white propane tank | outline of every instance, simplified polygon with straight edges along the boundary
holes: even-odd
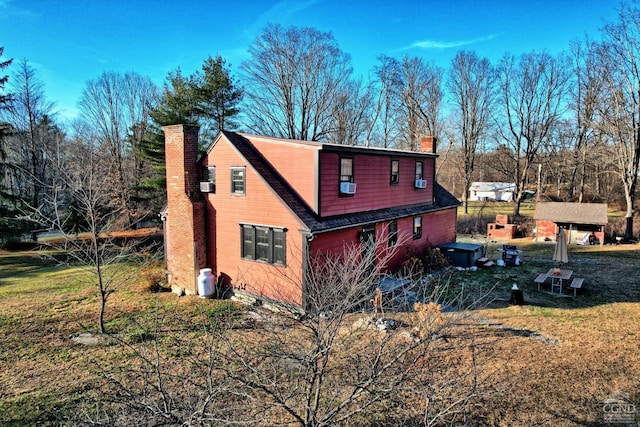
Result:
[[[197,283],[198,293],[201,298],[211,298],[214,294],[214,278],[211,268],[203,268],[205,269],[200,269],[200,273],[197,278]]]

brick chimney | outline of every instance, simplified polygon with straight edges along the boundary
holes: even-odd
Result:
[[[198,155],[198,140],[199,126],[173,125],[163,127],[165,135],[166,177],[167,185],[167,216],[165,224],[165,232],[166,260],[169,282],[173,291],[177,293],[197,294],[197,278],[200,269],[206,266],[205,202],[199,190],[199,172],[197,163]]]
[[[420,151],[423,152],[432,153],[436,153],[437,138],[433,136],[425,136],[420,138]]]

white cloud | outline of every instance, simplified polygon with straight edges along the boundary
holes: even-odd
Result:
[[[288,0],[280,0],[258,16],[254,21],[252,25],[245,29],[245,34],[249,39],[253,39],[266,25],[271,23],[286,26],[292,21],[294,16],[315,5],[321,2],[323,0],[308,0],[304,1]]]
[[[17,17],[26,18],[31,17],[36,15],[31,10],[17,7],[14,0],[0,0],[0,18],[6,18]]]
[[[318,3],[318,0],[299,1],[283,0],[278,2],[268,9],[258,20],[265,22],[275,21],[278,22],[286,22],[294,15]]]
[[[428,50],[429,49],[445,49],[456,48],[460,47],[479,43],[491,40],[499,37],[503,34],[492,34],[486,36],[480,37],[473,39],[466,40],[448,41],[439,41],[427,40],[419,41],[415,42],[408,46],[398,49],[399,50],[407,50],[416,48]]]

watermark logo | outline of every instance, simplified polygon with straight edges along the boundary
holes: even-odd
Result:
[[[637,412],[636,405],[630,401],[628,393],[616,392],[602,403],[602,408],[604,420],[604,423],[630,425],[637,425]]]

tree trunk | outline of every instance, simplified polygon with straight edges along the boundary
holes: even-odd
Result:
[[[516,218],[520,216],[520,212],[519,214],[521,204],[522,202],[522,191],[517,191],[516,197],[515,197],[513,213],[513,218]]]
[[[470,181],[469,179],[465,179],[465,184],[464,186],[462,198],[463,202],[464,214],[468,214],[468,200],[469,196]]]
[[[625,240],[629,240],[633,239],[633,216],[627,216],[626,219],[626,226],[624,238]]]
[[[624,238],[625,240],[629,240],[633,239],[633,219],[634,203],[633,190],[629,190],[625,189],[626,210],[625,221],[626,219],[626,224]]]
[[[579,203],[582,203],[584,198],[585,181],[586,173],[586,151],[584,148],[582,151],[581,174],[580,172],[579,194],[579,198],[578,199]]]
[[[542,168],[542,164],[540,163],[538,164],[537,173],[537,187],[536,198],[536,202],[539,202],[541,199],[542,191],[541,172]]]
[[[106,329],[104,323],[104,318],[106,302],[106,295],[101,290],[101,297],[99,313],[99,331],[102,335],[106,333]]]

